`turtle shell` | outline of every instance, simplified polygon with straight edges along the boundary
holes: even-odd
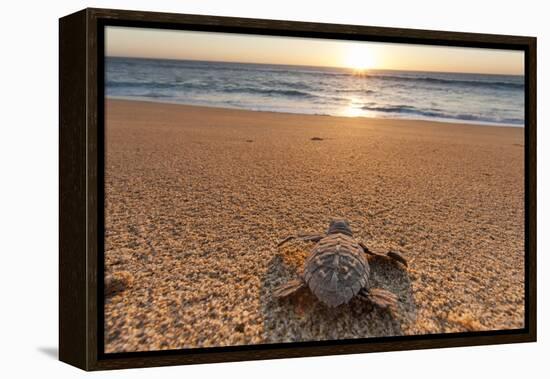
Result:
[[[320,240],[314,248],[306,261],[304,269],[304,281],[319,300],[331,307],[349,302],[360,290],[368,285],[370,269],[364,251],[353,237],[340,233],[328,235]]]

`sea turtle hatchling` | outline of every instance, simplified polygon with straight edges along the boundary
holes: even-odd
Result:
[[[402,264],[407,265],[405,258],[399,253],[391,251],[387,253],[380,253],[369,250],[363,243],[356,240],[347,221],[339,219],[332,220],[325,235],[303,235],[287,237],[279,243],[278,247],[292,239],[300,239],[305,241],[318,242],[307,257],[302,275],[298,278],[281,285],[274,289],[273,295],[277,298],[289,296],[302,288],[308,287],[315,296],[323,303],[330,307],[335,307],[349,302],[353,297],[357,296],[374,304],[384,309],[394,309],[397,304],[397,296],[391,292],[384,289],[370,287],[370,269],[367,256],[380,256]]]

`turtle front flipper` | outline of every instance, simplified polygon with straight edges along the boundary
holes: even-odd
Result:
[[[273,296],[277,298],[281,298],[286,297],[293,294],[299,290],[305,287],[305,284],[303,280],[299,279],[295,279],[276,287],[273,291]]]
[[[389,251],[386,253],[382,253],[373,251],[368,248],[365,244],[361,242],[360,245],[363,249],[365,253],[371,256],[375,256],[380,257],[387,258],[395,262],[398,262],[404,265],[404,266],[408,266],[407,260],[405,258],[400,252],[393,251]]]
[[[404,266],[408,266],[407,260],[404,257],[400,252],[394,251],[388,251],[386,254],[387,256],[395,261],[402,263]]]
[[[363,288],[359,293],[360,298],[364,299],[379,307],[382,309],[396,310],[398,297],[391,292],[381,288],[374,288],[368,289]]]
[[[277,245],[277,247],[279,247],[291,240],[296,239],[297,239],[308,242],[318,242],[324,237],[321,235],[298,235],[296,236],[289,236],[280,241]]]

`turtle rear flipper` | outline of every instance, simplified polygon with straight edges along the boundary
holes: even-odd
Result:
[[[291,295],[299,290],[304,287],[305,287],[305,282],[304,284],[303,280],[298,279],[294,279],[277,287],[273,290],[273,296],[277,298],[282,298]]]
[[[391,292],[384,289],[378,288],[373,288],[369,289],[364,289],[359,293],[360,297],[367,300],[382,309],[386,309],[393,310],[397,307],[397,303],[398,297]]]

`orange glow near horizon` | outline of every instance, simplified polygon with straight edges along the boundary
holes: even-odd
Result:
[[[373,53],[368,46],[355,45],[348,48],[347,49],[345,60],[345,65],[353,70],[358,73],[361,73],[367,70],[376,68],[376,59]]]
[[[379,69],[386,70],[433,71],[450,72],[523,75],[523,51],[418,45],[406,44],[304,38],[184,31],[108,26],[105,33],[106,56],[112,56],[213,61],[334,67],[352,69],[357,75],[363,75],[369,70]]]

